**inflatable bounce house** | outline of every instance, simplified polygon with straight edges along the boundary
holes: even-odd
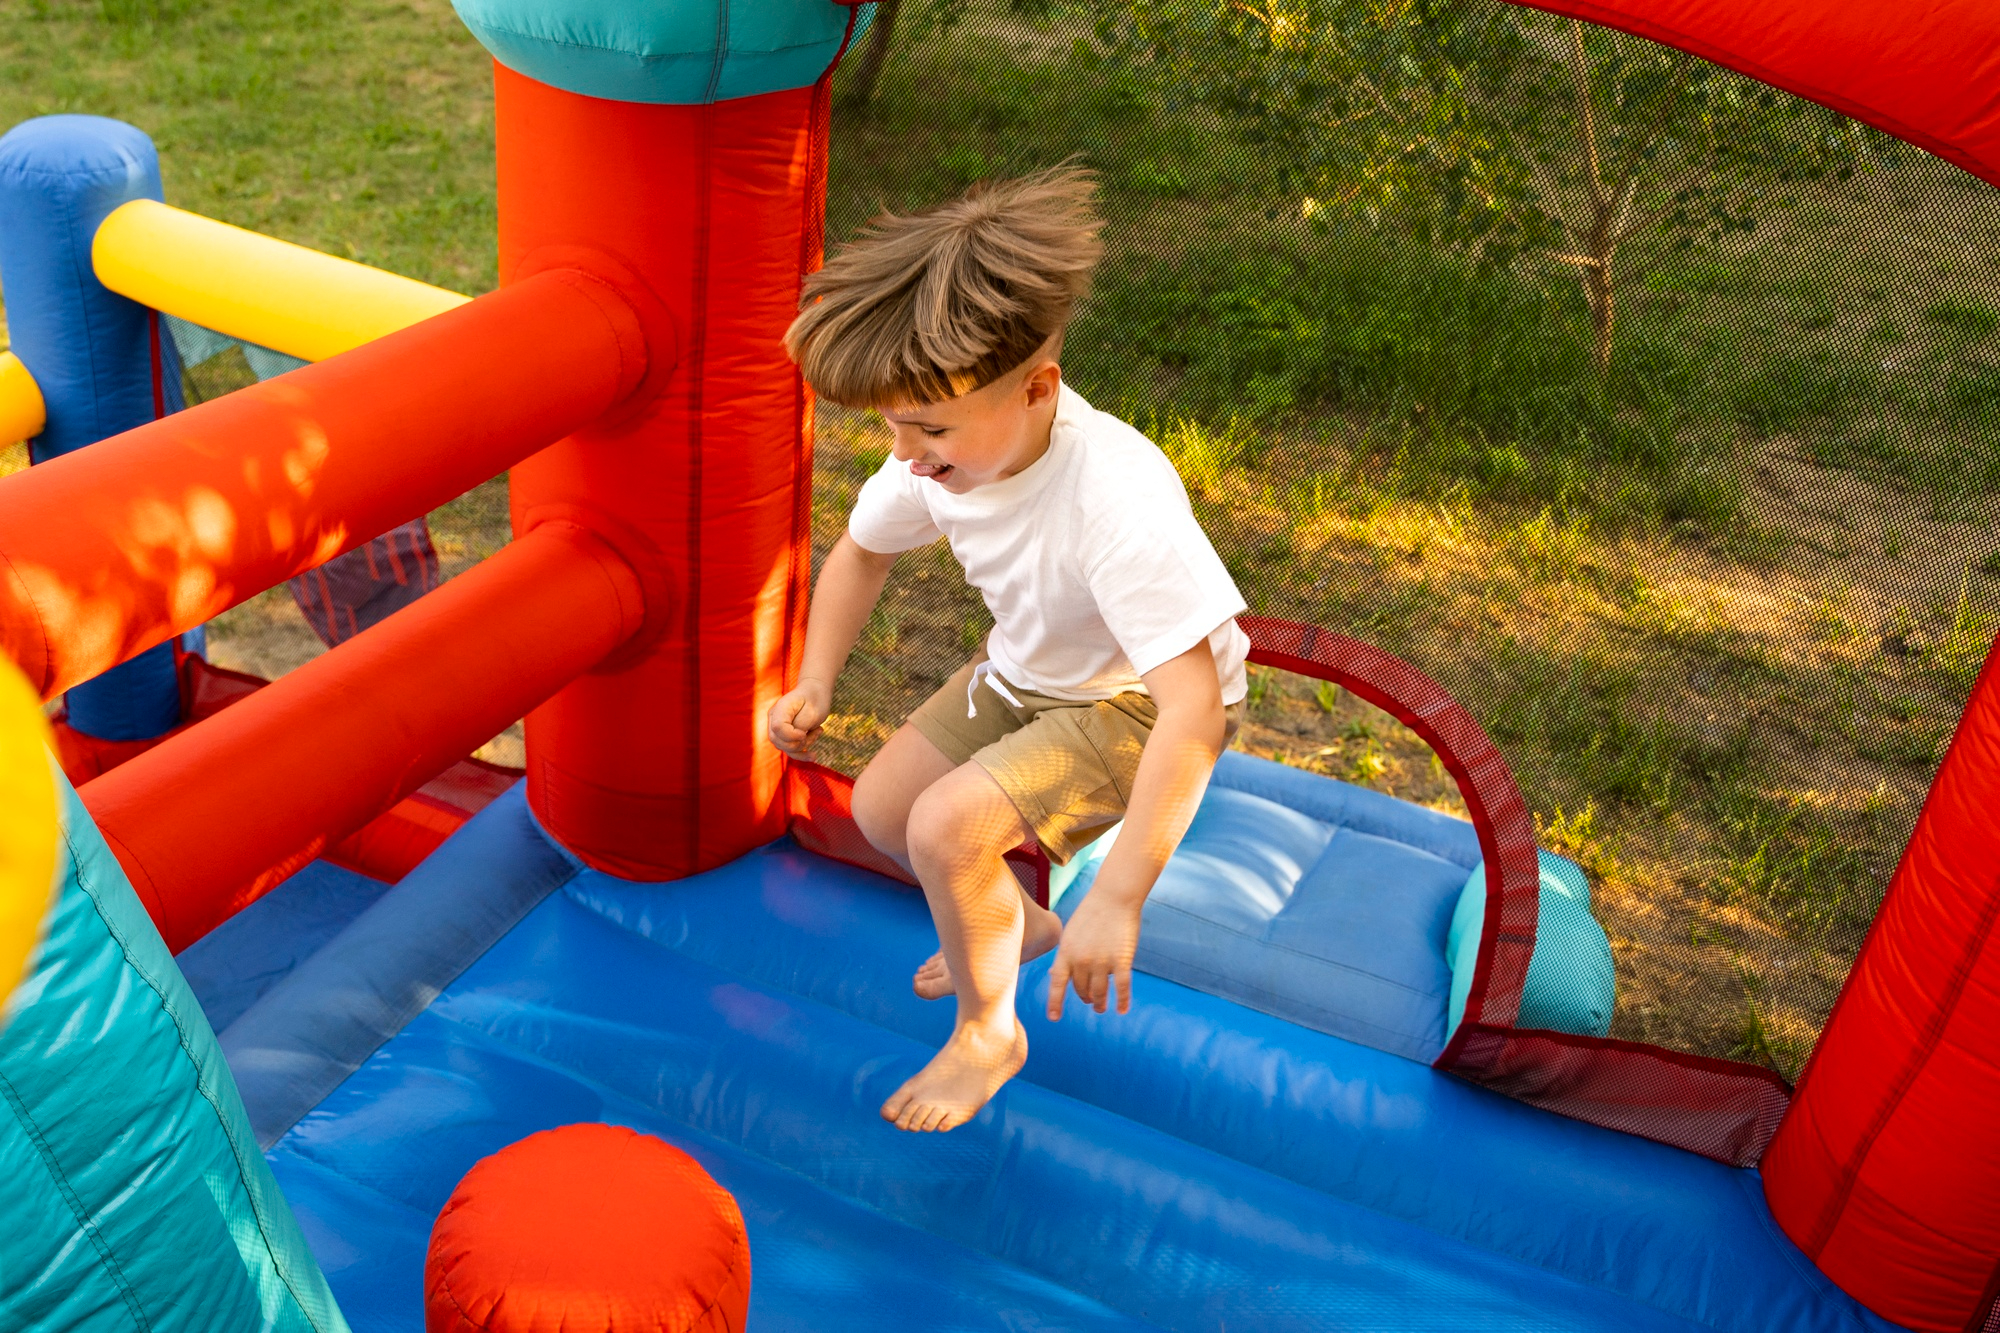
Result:
[[[1467,822],[1296,769],[1231,754],[1146,913],[1145,981],[1130,1015],[1043,1017],[1046,959],[1023,979],[1029,1065],[972,1123],[944,1136],[899,1133],[876,1110],[949,1030],[950,1014],[911,995],[908,970],[934,946],[925,902],[857,837],[842,775],[776,753],[761,719],[795,667],[808,588],[811,402],[779,344],[822,243],[830,71],[867,14],[826,0],[460,0],[458,11],[495,58],[501,285],[471,300],[165,207],[149,141],[116,121],[47,116],[0,138],[0,254],[15,354],[0,363],[0,414],[35,462],[0,486],[0,988],[0,1327],[11,1330],[813,1329],[1843,1331],[2000,1330],[2000,669],[1988,660],[1844,994],[1803,1078],[1609,1038],[1611,963],[1576,867],[1546,854],[1501,755],[1468,713],[1415,669],[1365,644],[1301,624],[1247,617],[1258,663],[1346,685],[1428,740],[1465,795]],[[1678,46],[1862,118],[2000,184],[2000,10],[1978,0],[1547,0],[1547,7]],[[270,684],[207,669],[184,637],[247,596],[307,574],[507,470],[514,541]],[[188,332],[248,345],[286,374],[179,411]],[[1092,875],[1021,849],[1023,881],[1073,907]],[[465,765],[463,756],[525,714],[526,774]],[[40,700],[66,700],[58,769]]]

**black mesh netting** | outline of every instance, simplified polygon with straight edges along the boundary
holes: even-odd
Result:
[[[1254,611],[1326,627],[1403,656],[1461,700],[1511,764],[1543,844],[1583,865],[1615,954],[1615,1037],[1796,1074],[1815,1044],[2000,619],[2000,192],[1872,131],[1676,52],[1527,10],[1465,0],[1426,6],[1302,0],[1238,4],[905,0],[836,79],[828,235],[835,245],[880,206],[919,207],[983,177],[1079,157],[1102,173],[1110,253],[1064,353],[1065,376],[1090,400],[1144,427],[1173,459]],[[823,757],[852,772],[974,648],[990,622],[943,547],[907,555],[842,684]],[[1260,668],[1241,748],[1457,812],[1465,809],[1449,772],[1408,729],[1328,682]],[[825,406],[818,413],[815,546],[824,551],[889,442],[879,421]]]

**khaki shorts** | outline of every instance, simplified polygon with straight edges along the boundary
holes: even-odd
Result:
[[[1020,688],[1000,678],[1020,704],[1012,704],[983,676],[971,697],[977,716],[968,717],[968,690],[984,652],[960,669],[907,719],[955,765],[973,761],[990,774],[1032,829],[1038,842],[1054,863],[1063,864],[1125,814],[1144,745],[1156,721],[1158,709],[1150,696],[1133,690],[1099,702],[1063,699]],[[1241,724],[1242,704],[1228,706],[1225,746]]]

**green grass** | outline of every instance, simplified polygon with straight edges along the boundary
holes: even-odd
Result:
[[[159,148],[168,203],[458,290],[478,293],[494,285],[496,258],[489,60],[443,0],[301,0],[0,0],[0,124],[56,112],[81,112],[125,119],[148,131]]]

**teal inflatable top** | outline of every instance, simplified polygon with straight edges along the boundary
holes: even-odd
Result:
[[[454,0],[458,15],[497,61],[516,72],[570,92],[612,100],[674,104],[699,104],[809,86],[825,73],[848,38],[850,20],[858,37],[873,8],[816,0],[568,0]]]

